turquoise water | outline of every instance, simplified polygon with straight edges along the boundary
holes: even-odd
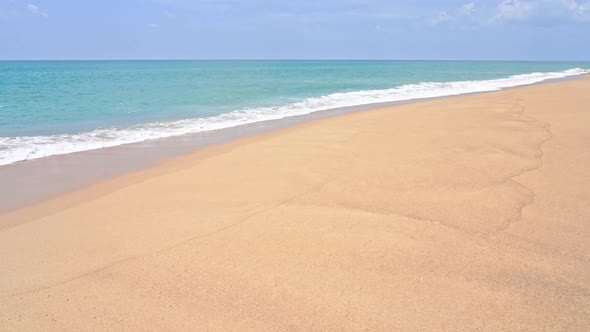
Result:
[[[483,91],[536,82],[545,79],[582,73],[582,70],[570,71],[576,68],[589,69],[589,62],[474,62],[422,61],[5,61],[0,63],[0,164],[58,154],[97,148],[232,126],[345,106]]]

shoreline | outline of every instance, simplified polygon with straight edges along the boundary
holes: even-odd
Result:
[[[108,179],[21,210],[0,215],[0,256],[4,269],[0,277],[0,330],[35,330],[41,326],[50,330],[196,329],[219,330],[453,330],[552,330],[585,331],[590,322],[590,227],[590,180],[588,138],[590,75],[573,80],[424,101],[343,114],[238,139],[167,160],[157,166]]]
[[[498,90],[580,75],[590,72],[585,67],[579,66],[559,71],[534,71],[503,77],[478,80],[423,81],[394,85],[389,88],[336,92],[318,96],[310,96],[288,104],[241,109],[237,108],[233,111],[207,117],[191,117],[173,120],[149,121],[128,126],[110,126],[91,128],[77,132],[53,133],[11,136],[9,128],[8,136],[0,137],[0,145],[5,146],[0,151],[0,166],[51,156],[67,154],[173,137],[261,122],[334,109],[399,102]]]
[[[521,88],[533,85],[554,83],[580,79],[590,74],[583,74],[568,77],[548,79],[539,82],[506,88],[496,91],[486,91],[436,97],[420,98],[403,101],[384,102],[351,106],[318,111],[308,114],[291,116],[279,119],[262,121],[226,128],[162,138],[110,147],[49,156],[0,166],[0,182],[8,184],[0,188],[0,216],[44,202],[57,196],[82,189],[100,182],[158,166],[170,160],[195,153],[205,148],[291,127],[313,121],[356,112],[369,111],[375,109],[417,103],[432,100],[452,98],[471,95],[485,94]],[[4,227],[1,223],[0,228]]]

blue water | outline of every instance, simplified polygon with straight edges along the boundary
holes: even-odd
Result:
[[[52,155],[121,144],[231,126],[344,106],[482,91],[536,82],[543,79],[582,73],[582,71],[563,72],[575,68],[589,69],[590,62],[486,62],[412,61],[5,61],[0,63],[0,164]],[[521,77],[513,76],[531,73],[555,73],[546,75],[538,74]],[[450,85],[445,82],[463,82]]]

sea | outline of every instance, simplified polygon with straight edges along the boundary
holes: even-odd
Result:
[[[51,156],[232,127],[344,107],[482,92],[590,73],[590,62],[437,61],[188,61],[0,61],[0,165]]]

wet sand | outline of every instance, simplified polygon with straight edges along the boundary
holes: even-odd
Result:
[[[590,324],[590,96],[590,77],[575,80],[516,88],[497,92],[419,102],[335,116],[209,147],[148,169],[106,180],[25,208],[0,215],[0,330],[196,329],[213,330],[552,330],[585,331]]]

